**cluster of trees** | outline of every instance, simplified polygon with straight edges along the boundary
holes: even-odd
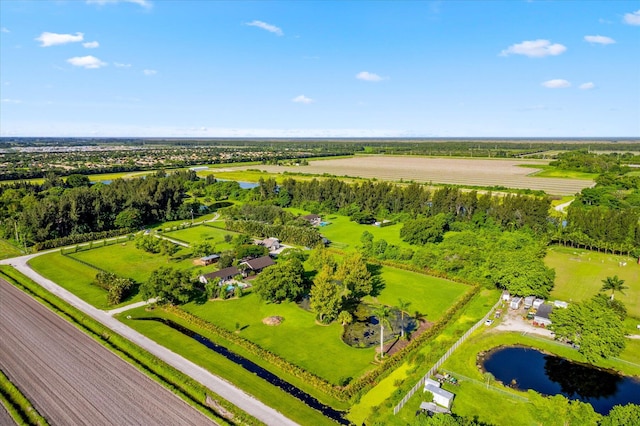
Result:
[[[640,255],[640,176],[618,176],[609,174],[600,176],[595,187],[583,189],[568,209],[566,227],[560,226],[553,238],[567,245],[567,243],[592,249],[621,252]]]
[[[275,303],[279,303],[285,301],[295,301],[299,299],[308,292],[308,284],[304,274],[304,268],[300,259],[295,256],[290,258],[281,260],[277,263],[263,270],[253,282],[253,289],[263,300]]]
[[[165,239],[160,238],[150,235],[143,235],[136,238],[135,243],[136,248],[143,250],[147,252],[156,254],[160,253],[164,255],[171,256],[176,253],[180,249],[177,245]]]
[[[314,278],[309,295],[310,307],[316,314],[319,321],[323,323],[329,323],[337,319],[344,325],[351,322],[353,318],[353,313],[363,297],[373,294],[381,286],[380,277],[372,274],[367,267],[366,259],[358,252],[346,254],[339,264],[334,257],[321,246],[312,252],[309,262],[318,272]]]
[[[317,229],[308,226],[288,225],[274,225],[262,222],[247,220],[227,220],[225,223],[226,229],[231,231],[240,232],[258,237],[266,238],[273,237],[288,243],[308,247],[313,247],[322,242],[322,238]]]
[[[140,293],[144,300],[149,300],[155,297],[158,304],[162,304],[166,303],[173,304],[179,304],[188,302],[193,297],[196,281],[189,271],[176,269],[171,267],[161,267],[152,272],[149,279],[144,283],[140,285]]]
[[[601,174],[606,173],[624,173],[629,170],[628,166],[623,166],[622,161],[633,159],[633,154],[629,153],[625,154],[612,153],[608,154],[600,154],[590,153],[586,150],[577,150],[564,152],[557,154],[556,159],[550,162],[549,165],[563,170],[577,171],[584,172]]]
[[[273,179],[262,180],[259,187],[255,189],[257,198],[262,201],[269,201],[283,207],[293,206],[303,208],[313,212],[339,213],[351,217],[390,217],[395,216],[401,219],[422,216],[428,217],[440,214],[450,215],[451,221],[474,221],[479,222],[491,219],[504,229],[517,229],[528,227],[537,231],[545,231],[549,225],[547,220],[550,201],[547,197],[536,197],[528,195],[507,195],[503,197],[494,197],[490,192],[480,195],[475,191],[465,191],[452,187],[444,187],[431,192],[426,186],[419,184],[399,185],[387,182],[379,182],[367,181],[351,184],[338,179],[299,181],[288,178],[279,187]]]
[[[387,243],[384,239],[375,240],[372,234],[366,231],[361,236],[359,250],[374,258],[412,265],[417,268],[430,270],[435,274],[443,274],[449,277],[456,277],[465,281],[483,284],[489,287],[506,288],[511,294],[523,296],[534,295],[545,299],[554,285],[555,271],[544,264],[544,257],[546,253],[546,242],[530,231],[525,230],[509,231],[501,231],[497,228],[478,228],[468,224],[456,224],[455,229],[447,232],[441,239],[426,243],[414,250]]]
[[[570,304],[567,309],[555,309],[550,316],[552,323],[550,327],[555,333],[557,338],[563,339],[579,346],[579,351],[591,362],[604,358],[617,356],[624,350],[626,343],[623,323],[627,312],[623,303],[614,299],[615,291],[623,292],[626,287],[624,281],[615,276],[603,280],[602,292],[611,290],[611,296],[608,297],[601,293],[585,301]]]
[[[101,271],[96,276],[94,284],[106,290],[107,290],[107,300],[110,305],[115,305],[120,303],[126,299],[131,293],[134,287],[134,281],[128,278],[119,277],[112,273]]]
[[[193,172],[177,172],[167,177],[162,171],[144,179],[116,180],[108,185],[99,183],[91,186],[83,186],[70,187],[57,177],[48,178],[42,185],[23,183],[0,186],[0,234],[5,238],[13,237],[17,232],[27,245],[48,240],[95,232],[108,231],[123,228],[136,228],[148,224],[167,220],[191,218],[191,210],[199,212],[198,202],[185,203],[185,181],[197,178]]]

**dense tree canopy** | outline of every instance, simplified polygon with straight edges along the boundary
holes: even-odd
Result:
[[[296,300],[306,293],[307,289],[304,280],[304,269],[301,262],[294,258],[289,260],[278,262],[278,263],[263,270],[253,282],[254,291],[265,301],[277,303],[287,300],[292,301]]]
[[[168,303],[175,304],[188,302],[193,293],[194,285],[194,281],[189,271],[175,269],[170,267],[162,267],[152,272],[148,280],[140,286],[140,291],[144,300],[149,300],[156,297],[158,303]]]
[[[552,323],[549,327],[555,332],[556,338],[565,339],[579,346],[579,351],[591,362],[601,359],[619,355],[625,347],[624,325],[620,317],[607,303],[608,298],[596,296],[582,302],[570,304],[567,309],[555,309],[551,314]]]

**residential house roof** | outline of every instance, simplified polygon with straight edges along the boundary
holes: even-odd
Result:
[[[220,257],[220,255],[218,254],[212,254],[207,256],[201,257],[201,259],[199,260],[206,261],[212,260],[216,259],[219,259]]]
[[[255,270],[260,270],[272,265],[276,264],[275,263],[271,257],[267,256],[257,258],[241,262],[247,265],[250,269]]]
[[[202,275],[208,280],[216,278],[220,278],[222,279],[235,276],[236,275],[240,274],[240,271],[235,266],[231,266],[231,267],[224,268],[218,271],[213,272]]]
[[[302,218],[309,221],[314,220],[320,219],[320,216],[316,214],[307,214],[309,215],[302,216]]]

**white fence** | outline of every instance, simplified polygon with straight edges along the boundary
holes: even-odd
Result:
[[[479,327],[483,325],[490,315],[501,303],[502,299],[500,298],[484,317],[473,326],[459,339],[449,349],[431,368],[414,386],[394,408],[394,416],[398,413],[415,393],[419,390],[423,388],[426,379],[434,375],[440,367],[457,348]]]

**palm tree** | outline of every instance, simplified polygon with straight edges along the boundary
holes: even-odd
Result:
[[[384,356],[384,326],[386,325],[391,329],[391,325],[389,320],[390,312],[388,307],[384,305],[380,305],[373,311],[374,315],[378,318],[380,326],[380,350],[381,358],[385,357]]]
[[[404,299],[399,298],[398,301],[398,307],[401,313],[401,337],[404,337],[405,332],[404,315],[405,311],[408,309],[411,304],[411,302],[403,300]]]
[[[612,291],[611,296],[611,300],[614,301],[614,295],[615,291],[619,291],[619,293],[626,294],[622,291],[629,288],[628,286],[624,286],[624,280],[618,278],[616,274],[612,277],[608,277],[604,280],[602,280],[603,284],[601,291],[605,291],[610,290]]]

